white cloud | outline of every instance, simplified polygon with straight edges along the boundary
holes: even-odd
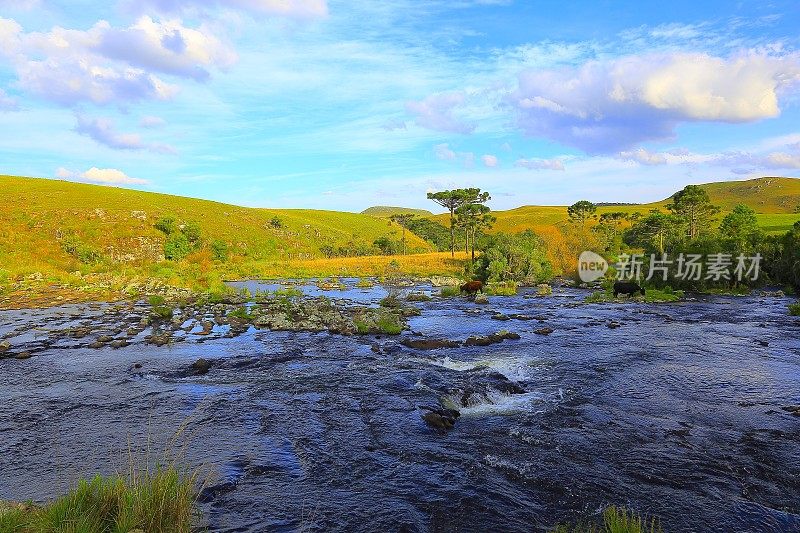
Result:
[[[666,156],[663,153],[651,152],[643,148],[639,148],[631,151],[620,152],[618,155],[618,159],[637,162],[641,164],[650,166],[667,164]]]
[[[465,102],[465,97],[463,93],[455,92],[432,94],[422,101],[410,101],[406,103],[406,110],[415,117],[416,124],[422,127],[436,131],[466,134],[473,133],[475,126],[455,116],[455,110]]]
[[[91,48],[105,57],[122,61],[134,66],[169,74],[202,81],[210,78],[209,67],[226,70],[237,61],[238,57],[234,51],[214,36],[209,29],[202,26],[198,29],[187,28],[178,20],[165,20],[157,22],[148,16],[143,16],[130,28],[120,29],[111,28],[106,24],[98,23],[97,40]]]
[[[537,158],[527,159],[523,158],[518,160],[514,163],[516,167],[526,168],[532,170],[549,170],[564,171],[565,167],[562,160],[556,158],[554,159],[535,159]]]
[[[779,116],[779,97],[800,81],[800,54],[773,56],[754,53],[722,58],[700,53],[665,53],[629,56],[610,61],[590,61],[579,67],[554,70],[529,70],[520,74],[518,88],[509,99],[509,103],[516,112],[518,125],[526,135],[549,138],[591,153],[604,153],[627,150],[643,141],[673,139],[676,124],[688,121],[746,122]]]
[[[140,135],[135,133],[121,133],[117,131],[112,121],[105,118],[91,118],[78,114],[75,131],[82,135],[88,136],[97,142],[110,148],[122,150],[148,150],[155,153],[168,154],[176,154],[177,152],[174,148],[168,145],[152,143],[146,143],[142,140]]]
[[[483,155],[481,158],[485,166],[488,167],[492,168],[497,167],[498,163],[498,158],[494,155],[486,154],[488,155]]]
[[[235,52],[215,37],[208,28],[201,26],[197,29],[187,28],[178,20],[156,21],[145,15],[129,28],[115,28],[105,21],[99,21],[87,31],[65,29],[57,26],[49,32],[26,32],[13,20],[0,18],[0,53],[8,58],[17,73],[21,87],[39,96],[68,106],[83,102],[91,102],[96,104],[127,103],[148,99],[167,100],[177,92],[177,88],[158,77],[159,73],[202,81],[209,78],[211,68],[222,70],[229,68],[237,59]]]
[[[60,166],[56,171],[56,177],[62,179],[88,182],[93,183],[115,185],[140,185],[149,183],[149,181],[141,179],[129,177],[123,172],[119,170],[111,168],[102,168],[93,167],[84,172],[75,172]]]
[[[167,13],[194,11],[220,7],[245,10],[257,15],[284,17],[298,19],[313,19],[328,16],[328,9],[327,0],[143,0],[128,0],[126,4],[128,9],[140,12],[147,10],[154,10]]]

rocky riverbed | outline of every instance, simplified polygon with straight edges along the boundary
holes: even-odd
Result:
[[[312,284],[276,294],[280,286],[251,282],[236,284],[258,296],[225,301],[188,303],[180,307],[134,303],[71,305],[44,310],[0,311],[0,500],[41,501],[62,493],[80,476],[126,470],[130,455],[150,464],[169,452],[209,474],[200,504],[210,531],[380,530],[431,531],[469,530],[544,531],[553,524],[593,516],[606,504],[620,504],[660,517],[667,531],[800,531],[800,323],[786,314],[786,297],[691,297],[677,304],[614,303],[581,304],[588,291],[557,287],[551,295],[537,296],[537,289],[524,289],[516,297],[490,297],[485,305],[462,298],[439,298],[429,285],[415,286],[413,299],[388,308],[377,305],[387,295],[381,287],[358,288],[348,279],[345,287],[324,291]]]

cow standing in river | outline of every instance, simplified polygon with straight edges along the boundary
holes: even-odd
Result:
[[[616,281],[613,287],[613,293],[615,298],[617,298],[619,294],[625,294],[629,296],[633,296],[636,292],[640,292],[642,296],[645,295],[645,289],[641,287],[636,283],[631,281]]]

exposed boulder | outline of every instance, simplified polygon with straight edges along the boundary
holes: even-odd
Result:
[[[444,339],[415,339],[405,338],[400,341],[404,346],[419,350],[430,350],[442,348],[455,348],[461,346],[460,342]]]
[[[203,358],[200,358],[191,365],[191,369],[194,375],[204,375],[208,373],[212,366],[213,366],[211,362]]]

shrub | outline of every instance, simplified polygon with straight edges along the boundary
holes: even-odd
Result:
[[[270,220],[269,224],[272,228],[279,229],[283,227],[283,223],[282,221],[279,217],[275,216]]]
[[[392,335],[398,335],[403,331],[403,326],[398,316],[393,314],[385,314],[376,321],[377,328],[384,333]]]
[[[87,264],[93,264],[98,262],[102,259],[102,255],[96,250],[85,244],[74,234],[70,233],[61,240],[61,244],[64,251],[76,258],[82,263]]]
[[[458,296],[461,294],[460,287],[456,286],[442,286],[439,294],[443,297],[449,297]]]
[[[191,247],[188,238],[182,233],[172,233],[167,239],[164,245],[164,257],[169,260],[178,261],[186,257],[191,251]]]
[[[790,304],[788,307],[790,316],[800,316],[800,302],[796,302],[797,303]]]
[[[516,282],[509,281],[507,282],[501,282],[489,283],[484,287],[483,291],[486,295],[499,296],[511,296],[516,295],[518,286]]]
[[[228,245],[224,241],[218,240],[214,240],[210,246],[213,259],[222,262],[226,262],[229,256],[229,252]]]
[[[193,221],[185,223],[181,230],[191,244],[197,244],[200,240],[201,234],[200,225],[196,222]]]
[[[242,306],[229,312],[228,317],[236,318],[242,320],[249,321],[253,319],[253,315],[250,313],[246,307]]]
[[[166,235],[170,235],[178,231],[178,227],[175,218],[171,216],[164,216],[157,220],[157,222],[153,225],[156,229],[162,232]]]

